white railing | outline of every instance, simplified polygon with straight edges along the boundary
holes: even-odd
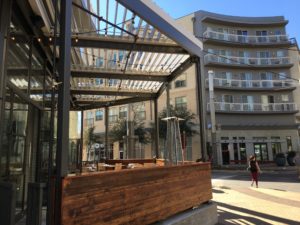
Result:
[[[226,33],[207,30],[203,33],[203,37],[209,39],[214,39],[231,42],[243,43],[243,44],[247,43],[251,44],[274,43],[279,43],[286,42],[290,41],[288,35],[270,35],[264,36],[244,35],[230,34]]]
[[[257,65],[261,66],[266,65],[285,65],[290,64],[290,58],[288,57],[280,57],[264,58],[244,57],[227,56],[219,55],[209,53],[207,54],[206,54],[204,58],[206,64],[207,63],[212,62],[229,64],[238,65],[253,65],[253,66]]]
[[[216,87],[220,87],[239,88],[260,88],[264,89],[269,88],[286,88],[295,86],[295,81],[289,79],[283,80],[244,80],[230,79],[218,78],[214,78],[214,86]],[[208,86],[208,79],[206,79],[206,83]]]
[[[243,103],[233,103],[219,102],[215,102],[215,110],[217,111],[230,112],[290,112],[298,110],[297,104],[293,103]],[[209,109],[209,102],[207,105],[207,109]]]

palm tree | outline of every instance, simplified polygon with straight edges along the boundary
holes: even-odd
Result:
[[[180,128],[181,134],[185,133],[186,136],[190,137],[194,135],[199,133],[196,128],[198,125],[193,121],[196,119],[196,115],[186,108],[183,107],[175,109],[171,104],[170,111],[170,117],[174,116],[183,119],[183,121],[180,121],[179,126],[180,124]],[[167,124],[164,120],[163,122],[162,119],[167,117],[167,111],[165,107],[159,114],[159,134],[160,138],[166,139],[167,131]]]
[[[85,144],[87,147],[87,160],[89,160],[90,154],[91,149],[93,144],[97,142],[98,136],[94,133],[95,129],[95,126],[89,128],[87,128],[89,129],[85,131]]]
[[[127,120],[125,119],[119,119],[113,126],[111,130],[110,129],[110,134],[112,138],[113,141],[122,141],[124,136],[128,135],[127,134]],[[138,139],[140,143],[145,144],[149,143],[149,136],[147,131],[148,130],[144,128],[144,123],[136,119],[135,118],[133,122],[134,126],[134,135],[138,136]]]

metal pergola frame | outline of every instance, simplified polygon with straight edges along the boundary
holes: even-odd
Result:
[[[13,6],[14,23],[19,24],[27,33],[15,31],[13,27],[9,31],[9,23],[5,20],[0,20],[0,122],[3,118],[6,86],[40,110],[50,107],[53,122],[55,104],[57,100],[57,131],[55,205],[49,205],[55,210],[54,217],[55,224],[60,224],[61,200],[61,178],[67,176],[68,170],[69,112],[75,110],[81,111],[99,108],[105,108],[106,131],[108,127],[108,107],[143,101],[154,101],[155,121],[156,129],[155,144],[157,157],[159,144],[157,100],[165,90],[169,96],[168,85],[192,65],[196,64],[197,88],[197,101],[201,133],[202,155],[204,159],[206,148],[205,131],[204,84],[201,77],[200,60],[202,53],[202,43],[191,34],[182,30],[171,18],[152,2],[148,0],[133,1],[129,0],[106,0],[106,15],[102,15],[98,1],[96,7],[92,11],[91,1],[86,6],[81,0],[70,0],[60,1],[60,11],[55,11],[59,7],[52,4],[58,1],[47,1],[29,0],[31,5],[26,1],[16,1],[11,7],[11,0],[1,0],[1,10],[9,17]],[[12,61],[5,64],[6,48],[7,42],[16,43],[13,50],[6,52],[17,60],[20,56],[27,61],[25,65]],[[109,16],[110,1],[115,5],[115,13],[113,19]],[[124,12],[122,23],[118,22],[118,13],[122,8]],[[60,26],[60,33],[56,35],[55,20]],[[53,15],[59,15],[59,19],[55,19]],[[102,83],[95,85],[96,79]],[[94,32],[85,31],[86,27]],[[81,121],[81,128],[83,123],[83,115]],[[130,13],[132,19],[127,18]],[[167,106],[170,98],[167,97]],[[32,5],[36,7],[33,11]],[[101,24],[105,23],[104,28]]]

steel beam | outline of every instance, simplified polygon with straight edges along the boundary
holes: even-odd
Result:
[[[89,102],[87,103],[88,105],[80,107],[84,110],[89,110],[93,109],[102,108],[108,106],[114,106],[123,105],[131,103],[146,101],[149,101],[154,99],[156,99],[152,97],[148,98],[138,97],[135,97],[131,98],[127,98],[116,100],[115,100],[108,102],[109,101],[101,102]],[[84,102],[80,102],[80,104],[84,104]]]
[[[61,41],[59,47],[59,59],[58,72],[59,76],[58,81],[62,83],[59,85],[58,94],[58,108],[57,131],[57,139],[56,162],[56,184],[55,207],[55,224],[61,225],[61,218],[62,206],[61,202],[62,198],[62,178],[68,174],[68,164],[69,142],[69,122],[70,100],[70,81],[71,73],[70,69],[71,55],[71,27],[72,5],[72,0],[61,1],[60,8],[60,37]]]
[[[169,83],[173,81],[184,72],[192,65],[194,58],[192,57],[190,57],[184,61],[181,65],[174,70],[168,78],[168,80],[167,82]],[[157,94],[157,97],[160,97],[162,93],[163,93],[166,88],[166,85],[162,85]]]
[[[7,87],[8,87],[13,90],[14,93],[16,94],[25,101],[31,104],[37,108],[41,110],[43,110],[43,107],[37,102],[33,100],[23,91],[17,87],[12,83],[10,82],[12,81],[7,81]]]
[[[142,97],[155,97],[156,95],[156,93],[147,92],[131,91],[127,91],[109,90],[96,90],[98,89],[92,90],[81,90],[77,89],[79,90],[71,90],[71,94],[74,95],[99,95],[118,96],[123,96]]]
[[[122,38],[97,37],[85,36],[86,37],[81,36],[74,35],[72,38],[72,47],[85,48],[96,48],[107,49],[132,51],[151,52],[163,53],[180,54],[189,54],[186,50],[179,46],[175,44],[169,43],[152,42],[143,40],[141,41],[137,40],[134,46],[132,46],[134,39]],[[42,41],[51,46],[52,43],[47,40],[49,39],[45,37]]]
[[[146,21],[168,37],[173,40],[177,43],[192,55],[200,56],[203,48],[202,42],[199,41],[193,34],[189,32],[185,32],[185,31],[181,26],[176,23],[176,21],[167,14],[153,2],[148,0],[133,1],[131,0],[116,0],[120,3],[125,7],[136,13],[141,18]]]
[[[12,0],[1,0],[0,3],[0,13],[1,17],[0,24],[0,121],[4,121],[4,107],[5,103],[6,87],[6,68],[7,46],[7,39],[6,39],[8,32],[10,22],[11,14]],[[0,158],[1,160],[2,144],[2,135],[4,126],[0,126]]]
[[[168,80],[168,75],[166,74],[158,74],[158,75],[143,73],[140,74],[130,73],[115,72],[95,71],[84,71],[72,70],[71,74],[73,78],[100,78],[113,79],[132,80],[152,81],[164,82]]]

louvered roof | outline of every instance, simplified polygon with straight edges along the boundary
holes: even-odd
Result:
[[[123,104],[133,101],[139,101],[156,98],[164,87],[165,82],[169,82],[180,75],[180,71],[187,67],[192,62],[191,57],[200,56],[202,45],[193,35],[176,24],[174,20],[151,1],[147,0],[74,0],[72,11],[72,38],[71,61],[71,94],[76,106],[87,109],[116,104]],[[11,83],[20,88],[26,90],[28,86],[27,62],[29,58],[28,43],[17,43],[10,48],[8,66]],[[40,15],[45,25],[42,29],[44,37],[43,43],[50,46],[53,54],[53,49],[54,6],[52,0],[29,0],[31,7],[35,14]],[[51,77],[41,78],[43,61],[33,55],[32,62],[32,74],[30,82],[31,90],[31,98],[37,101],[50,97],[48,93],[52,85]],[[47,90],[43,91],[43,81]],[[57,56],[59,50],[57,47]]]

